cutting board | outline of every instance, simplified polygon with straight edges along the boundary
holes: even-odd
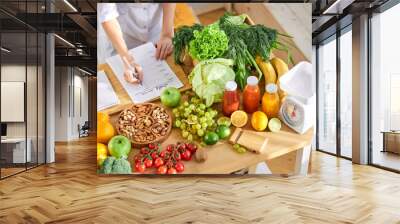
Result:
[[[266,153],[268,140],[265,136],[255,131],[245,130],[241,128],[236,128],[234,132],[231,136],[229,140],[230,144],[238,144],[245,147],[248,150],[258,154],[262,154]]]

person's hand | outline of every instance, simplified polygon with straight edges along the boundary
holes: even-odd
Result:
[[[143,78],[143,72],[142,68],[139,64],[135,63],[132,57],[128,57],[130,58],[128,59],[125,57],[123,57],[124,71],[124,77],[127,82],[133,84],[137,84],[142,82]]]
[[[156,56],[155,54],[156,59],[161,60],[163,60],[172,53],[173,47],[172,41],[172,37],[163,35],[159,40],[156,45]]]

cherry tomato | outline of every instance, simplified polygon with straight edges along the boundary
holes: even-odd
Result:
[[[186,149],[186,145],[183,143],[178,146],[178,150],[182,152]]]
[[[186,150],[182,152],[181,155],[182,159],[187,161],[191,160],[191,152],[188,150]]]
[[[164,164],[164,162],[162,158],[159,157],[155,159],[154,164],[155,167],[158,168]]]
[[[153,160],[146,158],[144,161],[144,166],[145,164],[146,168],[148,168],[152,167],[153,163]]]
[[[135,166],[135,170],[140,173],[143,173],[144,172],[146,168],[144,164],[142,163],[136,163]]]
[[[174,168],[172,167],[168,169],[167,174],[177,174],[177,170]]]
[[[135,155],[134,159],[135,163],[137,163],[141,161],[142,160],[142,156],[140,154],[136,154],[138,155]]]
[[[166,174],[167,171],[167,167],[163,165],[161,166],[157,169],[157,174]]]
[[[181,154],[179,152],[175,152],[174,154],[174,158],[176,161],[180,161],[181,159]]]
[[[158,157],[157,152],[152,152],[151,155],[152,159],[154,160]]]
[[[192,155],[193,154],[195,153],[197,149],[197,145],[192,143],[188,143],[190,144],[186,144],[187,149],[191,151]]]
[[[164,158],[165,158],[166,152],[167,151],[161,151],[159,157]]]
[[[142,153],[140,154],[147,154],[149,152],[147,148],[146,147],[142,147],[144,148],[141,148],[140,152]]]
[[[173,145],[168,145],[166,149],[169,153],[170,152],[173,150]]]
[[[155,149],[156,147],[157,146],[153,143],[151,143],[148,145],[149,149]]]
[[[165,166],[166,164],[167,168],[173,167],[174,164],[172,160],[167,160],[169,161],[165,161]]]
[[[182,162],[178,162],[175,164],[175,168],[178,173],[179,171],[179,173],[184,171],[184,164]]]

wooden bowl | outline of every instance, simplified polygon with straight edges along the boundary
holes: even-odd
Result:
[[[170,113],[164,108],[160,105],[155,104],[151,103],[144,103],[140,104],[133,104],[121,112],[117,120],[116,127],[118,134],[122,135],[130,139],[133,145],[133,147],[138,148],[142,147],[151,143],[159,143],[165,140],[169,135],[171,131],[172,127],[172,117]]]

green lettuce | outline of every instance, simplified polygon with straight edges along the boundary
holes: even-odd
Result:
[[[189,42],[189,54],[194,58],[200,61],[210,59],[217,58],[223,55],[223,54],[228,48],[228,44],[229,40],[224,31],[220,30],[218,26],[208,26],[201,30],[194,30],[193,33],[194,39]]]
[[[225,84],[229,81],[235,80],[235,74],[232,68],[234,61],[230,59],[218,58],[216,59],[211,59],[202,61],[196,65],[192,71],[189,76],[192,86],[192,88],[197,95],[204,100],[207,107],[211,106],[215,102],[220,102],[224,91]]]

